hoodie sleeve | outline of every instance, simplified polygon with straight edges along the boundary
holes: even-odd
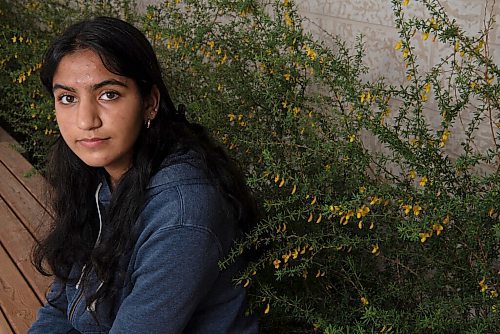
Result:
[[[180,226],[170,226],[159,230],[150,237],[146,242],[142,244],[137,255],[136,268],[132,275],[133,288],[131,292],[124,300],[118,311],[110,333],[181,333],[188,323],[196,308],[218,276],[218,262],[220,254],[219,244],[215,236],[208,230],[201,226],[184,225]]]
[[[47,300],[51,301],[51,303],[46,303],[38,312],[37,319],[29,329],[28,334],[41,334],[52,333],[56,334],[79,333],[71,325],[66,316],[67,304],[67,298],[64,289],[58,280],[54,280],[51,290],[47,296]]]

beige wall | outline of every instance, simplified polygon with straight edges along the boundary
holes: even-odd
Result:
[[[370,69],[367,79],[375,79],[382,76],[392,83],[397,84],[405,81],[404,65],[400,51],[394,50],[394,46],[399,37],[394,25],[394,18],[390,0],[297,0],[300,11],[306,18],[306,28],[328,44],[329,39],[328,34],[338,35],[352,45],[359,34],[363,34],[366,48],[365,62]],[[497,22],[495,28],[489,35],[489,51],[496,63],[500,63],[500,30],[498,26],[500,22],[500,0],[497,4],[492,0],[442,0],[441,3],[450,17],[456,19],[458,24],[470,35],[475,35],[483,27],[485,14],[493,13]],[[423,42],[418,33],[414,39],[421,69],[429,69],[438,63],[443,55],[450,51],[450,47],[439,42],[432,42],[432,37]],[[450,139],[445,148],[451,157],[456,156],[462,152],[460,143],[464,136],[464,128],[459,122],[452,128]],[[483,152],[487,149],[495,147],[489,123],[484,121],[477,133],[475,143],[479,151]],[[405,10],[408,16],[412,15],[429,18],[430,16],[422,4],[416,1],[411,0]],[[426,115],[430,123],[436,126],[441,122],[441,118],[434,102],[431,98],[427,104]],[[465,124],[471,116],[465,113],[461,116]],[[365,136],[367,146],[372,146],[374,142]],[[493,170],[494,166],[484,166],[483,170]]]

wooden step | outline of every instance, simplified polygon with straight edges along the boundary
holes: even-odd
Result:
[[[30,257],[33,246],[46,232],[54,220],[47,207],[45,192],[48,188],[45,180],[20,153],[18,149],[19,145],[0,127],[0,334],[6,333],[11,334],[26,333],[36,317],[37,311],[45,300],[45,295],[52,279],[44,276],[37,272],[31,263]]]

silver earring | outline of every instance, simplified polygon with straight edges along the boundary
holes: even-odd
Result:
[[[151,119],[148,119],[147,122],[146,126],[148,130],[150,128],[151,124]]]

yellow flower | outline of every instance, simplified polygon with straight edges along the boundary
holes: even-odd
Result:
[[[409,176],[411,179],[415,179],[417,175],[416,171],[414,170],[410,170],[409,172]]]
[[[26,75],[23,73],[21,73],[18,78],[17,80],[19,84],[20,83],[21,83],[25,81],[26,79]]]
[[[292,111],[293,111],[294,114],[298,114],[300,112],[300,108],[296,106],[295,106]]]
[[[476,52],[479,52],[484,46],[484,40],[481,39],[478,43],[478,44],[475,49]]]
[[[483,279],[479,282],[480,288],[480,292],[484,293],[488,288],[488,286],[489,285],[485,284],[485,279],[483,276]]]
[[[275,259],[273,262],[275,269],[278,269],[281,263],[282,262],[278,259]]]
[[[342,225],[346,225],[351,217],[354,215],[354,211],[350,210],[346,213],[346,214],[342,216],[340,222]]]
[[[313,198],[310,204],[313,205],[317,202],[317,197],[315,196],[313,196]]]
[[[231,114],[228,114],[229,121],[232,122],[236,119],[236,116],[234,114],[230,113]],[[275,182],[277,182],[276,180]]]
[[[375,196],[371,199],[370,204],[371,205],[376,205],[381,203],[382,199],[377,196]]]
[[[17,41],[17,37],[15,36],[14,35],[11,39],[13,43],[16,43]]]
[[[361,206],[363,207],[357,209],[357,215],[356,215],[358,219],[365,216],[370,212],[370,208],[365,205]]]
[[[322,214],[319,214],[319,216],[315,223],[318,224],[321,222],[322,218]]]
[[[402,5],[404,6],[408,6],[409,2],[409,0],[403,0]]]
[[[438,26],[434,17],[429,21],[430,26],[434,29],[437,29],[438,27]]]
[[[264,311],[264,314],[268,314],[270,310],[270,304],[268,303]]]
[[[446,143],[449,137],[450,133],[451,132],[447,129],[446,128],[443,132],[442,137],[441,135],[440,147],[444,147],[444,146]]]
[[[313,213],[310,213],[309,217],[307,221],[309,224],[313,219]]]
[[[430,232],[423,232],[419,233],[420,241],[423,243],[429,238],[432,236],[432,231]]]
[[[314,61],[315,59],[316,61],[317,56],[316,52],[311,48],[309,46],[305,46],[306,51],[307,55],[310,59]]]
[[[400,40],[395,44],[394,49],[396,50],[400,50],[402,47],[402,41]]]
[[[245,284],[242,286],[245,287],[245,288],[249,286],[250,282],[249,278],[248,280],[247,278],[245,281]]]
[[[362,93],[360,95],[360,101],[362,104],[365,100],[365,95],[366,94]]]
[[[221,59],[220,64],[222,65],[226,62],[228,58],[226,53],[224,53],[224,57]]]
[[[289,73],[287,73],[282,76],[288,81],[290,80],[291,76]]]
[[[424,32],[422,35],[422,39],[423,41],[427,40],[429,36],[429,32]]]
[[[293,188],[291,194],[292,195],[294,195],[297,189],[296,185],[294,183]]]
[[[369,100],[374,100],[375,97],[370,94],[372,93],[368,92],[367,91],[366,97],[366,101],[369,102],[371,101]]]
[[[432,228],[433,228],[434,231],[436,231],[436,235],[440,235],[443,229],[443,226],[440,224],[433,224]]]
[[[424,86],[424,89],[426,93],[429,93],[431,89],[431,87],[432,87],[430,83],[426,83]]]
[[[214,41],[210,41],[206,43],[211,47],[209,48],[213,49],[215,45],[215,42]]]
[[[413,211],[415,216],[418,216],[420,213],[422,209],[418,204],[415,204],[413,207]]]
[[[277,183],[280,179],[280,175],[278,174],[277,174],[274,179],[274,182]]]
[[[380,253],[380,248],[378,244],[378,243],[374,245],[372,245],[372,248],[371,253],[375,255],[376,256],[378,256]]]
[[[402,205],[402,209],[403,208],[406,215],[410,214],[409,213],[412,209],[412,205],[406,204],[408,205]]]
[[[285,179],[283,178],[280,183],[279,186],[280,189],[284,184],[285,182]]]
[[[444,218],[443,223],[443,224],[447,225],[449,222],[449,218],[450,220],[449,215],[448,215]]]
[[[423,176],[420,181],[419,184],[420,186],[424,187],[428,181],[428,178],[425,176]]]
[[[409,55],[409,49],[405,48],[403,51],[403,58],[406,59]]]
[[[285,17],[284,15],[285,22],[287,26],[293,26],[293,20],[290,15],[289,12],[285,12]]]
[[[294,249],[291,254],[293,259],[296,259],[298,257],[299,253],[300,252],[296,249]]]
[[[334,207],[334,205],[330,205],[329,210],[331,211],[329,212],[336,213],[339,211],[340,211],[340,207],[335,205]]]
[[[369,302],[367,298],[365,297],[361,297],[361,299],[360,299],[362,304],[366,306],[367,304],[368,306]]]
[[[359,192],[361,193],[365,193],[366,191],[366,187],[362,186],[359,188]]]
[[[363,221],[359,221],[358,224],[358,228],[361,229],[362,229],[363,225]]]
[[[282,260],[283,258],[284,263],[287,263],[291,255],[291,251],[290,251],[286,254],[282,255]]]

